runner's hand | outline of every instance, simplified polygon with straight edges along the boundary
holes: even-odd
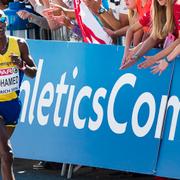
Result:
[[[17,66],[19,69],[23,67],[23,62],[21,58],[17,55],[13,53],[11,53],[10,57],[13,64]]]

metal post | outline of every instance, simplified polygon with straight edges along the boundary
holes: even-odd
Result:
[[[72,176],[73,170],[73,166],[74,165],[70,164],[69,165],[67,177],[67,179],[70,179]]]
[[[61,176],[65,176],[66,171],[67,167],[67,164],[65,163],[63,163],[61,171]]]

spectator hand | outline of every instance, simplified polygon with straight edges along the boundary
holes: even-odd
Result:
[[[154,58],[154,56],[144,56],[145,60],[145,61],[138,65],[138,67],[139,69],[146,68],[151,66],[156,62]]]
[[[137,59],[136,59],[132,57],[130,58],[132,59],[127,60],[126,58],[126,60],[121,66],[120,68],[121,70],[126,69],[131,66],[137,62]]]
[[[164,70],[168,67],[168,63],[164,60],[163,59],[157,62],[157,65],[156,65],[151,68],[153,70],[151,71],[154,75],[155,74],[159,73],[160,76]]]
[[[126,62],[126,56],[123,56],[121,63],[120,70],[121,68]]]
[[[130,50],[131,49],[124,51],[124,54],[122,60],[120,70],[121,68],[124,64],[126,64],[126,63],[129,59],[128,60],[129,56],[128,57]]]
[[[49,8],[45,9],[44,9],[42,13],[42,15],[46,18],[54,16],[53,15],[53,10]]]
[[[48,15],[60,16],[61,15],[61,11],[65,10],[63,9],[64,8],[57,5],[53,6],[55,5],[52,6],[49,8],[44,9],[43,12],[43,16],[50,16]]]
[[[61,14],[61,11],[65,11],[63,12],[65,13],[67,9],[64,7],[54,3],[50,3],[50,9],[53,9],[53,14],[57,16]]]
[[[109,36],[114,37],[116,36],[115,33],[116,32],[108,28],[104,27],[104,29]]]
[[[54,18],[53,13],[51,11],[45,10],[42,12],[42,14],[46,19],[51,30],[58,29],[60,26],[59,25]]]
[[[133,48],[132,48],[128,50],[127,57],[127,61],[131,59],[135,53],[135,49]]]
[[[71,29],[72,28],[71,25],[70,19],[67,17],[66,16],[62,10],[61,15],[62,16],[53,16],[54,20],[58,23],[57,24],[66,26],[67,28]]]
[[[25,10],[21,10],[17,12],[17,14],[20,18],[24,20],[27,19],[32,16],[32,14]]]

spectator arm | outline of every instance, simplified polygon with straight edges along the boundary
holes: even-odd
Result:
[[[44,29],[49,29],[49,26],[47,21],[46,18],[39,16],[38,16],[34,14],[32,14],[31,17],[28,18],[28,21],[31,23],[33,23]]]

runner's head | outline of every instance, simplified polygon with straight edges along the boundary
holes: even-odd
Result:
[[[7,23],[7,17],[3,11],[1,9],[0,11],[0,38],[4,36],[5,34]]]

